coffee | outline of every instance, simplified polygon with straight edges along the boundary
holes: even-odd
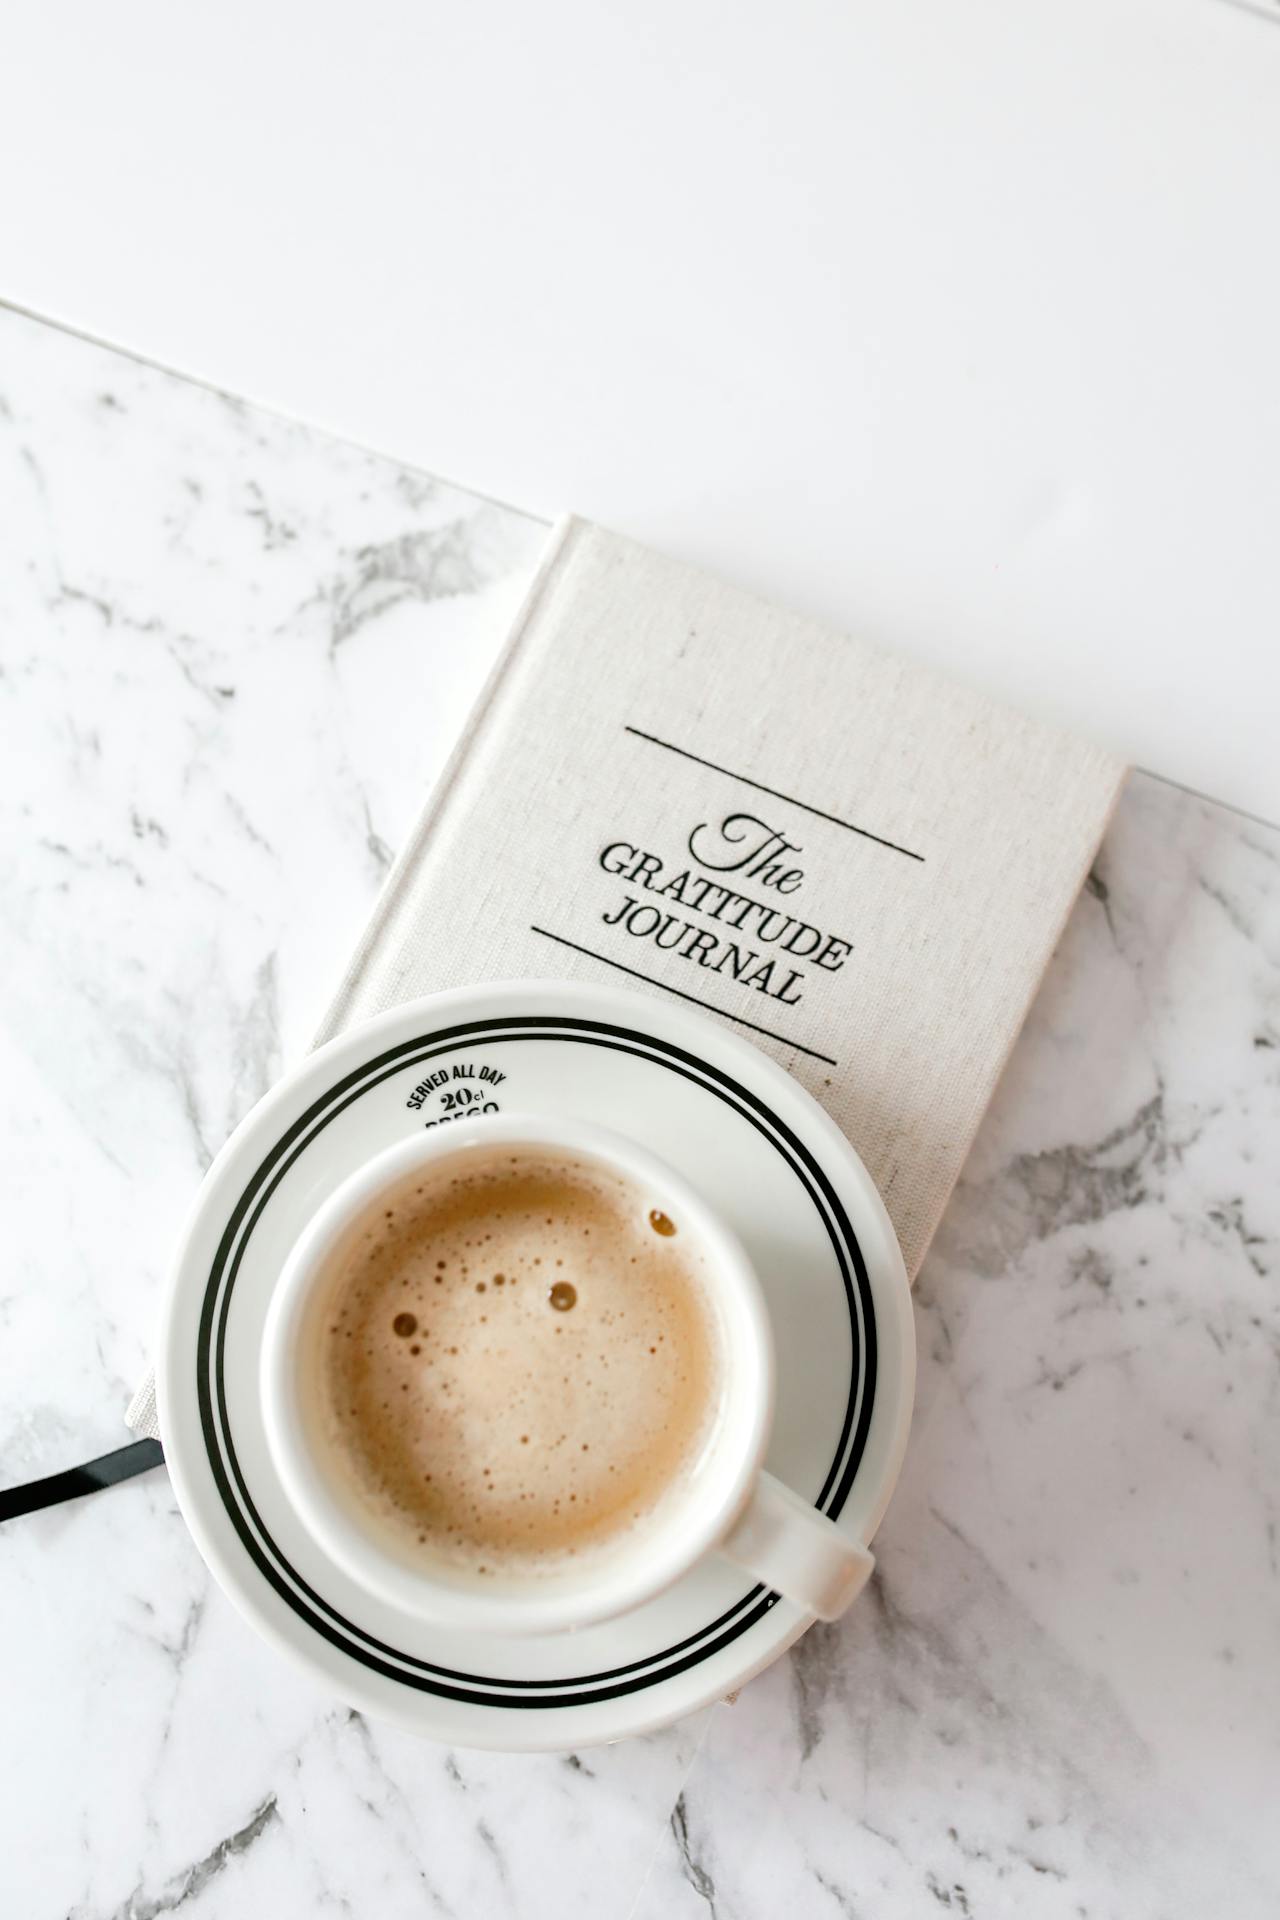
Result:
[[[702,1275],[703,1251],[677,1218],[603,1164],[526,1148],[411,1180],[382,1201],[345,1249],[327,1295],[319,1335],[322,1418],[331,1451],[362,1500],[409,1548],[428,1549],[481,1574],[548,1572],[611,1547],[658,1512],[693,1471],[714,1430],[722,1388],[719,1334]]]

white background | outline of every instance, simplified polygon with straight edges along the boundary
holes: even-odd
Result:
[[[569,505],[1076,725],[1161,771],[1264,813],[1280,813],[1274,730],[1280,567],[1280,6],[1255,0],[864,0],[864,4],[453,5],[226,0],[218,7],[46,0],[6,22],[0,293],[94,333],[545,514]]]

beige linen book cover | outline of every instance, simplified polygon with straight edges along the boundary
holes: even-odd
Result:
[[[1110,756],[878,648],[818,626],[595,526],[571,518],[556,529],[499,662],[447,772],[392,873],[319,1038],[420,993],[480,980],[559,975],[676,994],[732,1024],[787,1067],[834,1116],[877,1180],[914,1275],[1118,796],[1125,769]]]
[[[1106,754],[877,647],[819,626],[588,523],[570,518],[555,528],[500,659],[439,784],[393,870],[317,1039],[430,991],[486,980],[554,976],[613,982],[691,1002],[771,1053],[829,1110],[880,1187],[913,1277],[1116,801],[1125,768]],[[130,1424],[154,1432],[154,1395],[149,1382],[130,1409]]]

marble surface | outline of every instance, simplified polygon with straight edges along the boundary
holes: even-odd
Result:
[[[878,1541],[876,1580],[846,1623],[817,1631],[738,1699],[665,1734],[588,1754],[534,1759],[446,1752],[370,1723],[322,1695],[257,1639],[210,1584],[161,1475],[0,1529],[0,1632],[6,1651],[0,1805],[0,1906],[24,1919],[328,1913],[769,1920],[777,1916],[1273,1916],[1280,1901],[1280,1847],[1270,1820],[1280,1768],[1280,832],[1143,777],[1131,784],[917,1286],[921,1398],[904,1480]],[[144,1366],[169,1250],[204,1165],[231,1125],[306,1043],[379,881],[482,676],[543,532],[535,521],[28,321],[0,314],[0,764],[4,809],[2,1108],[6,1259],[0,1272],[0,1475],[7,1484],[68,1464],[123,1440],[122,1409]]]

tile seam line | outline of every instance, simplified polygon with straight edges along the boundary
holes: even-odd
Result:
[[[556,517],[545,511],[516,506],[497,495],[456,476],[446,475],[370,442],[329,429],[265,401],[232,390],[215,381],[186,370],[0,292],[0,311],[51,329],[209,393],[229,403],[256,410],[273,419],[460,492],[466,493],[484,504],[549,528]],[[1280,831],[1280,822],[1190,785],[1153,768],[1137,765],[1130,769],[1265,828]]]
[[[682,1775],[679,1784],[657,1834],[631,1903],[626,1909],[624,1920],[637,1920],[641,1904],[656,1867],[675,1809],[683,1796],[697,1766],[703,1755],[714,1721],[729,1708],[729,1701],[721,1700],[713,1703],[708,1710],[694,1750]]]
[[[448,489],[468,494],[483,504],[549,528],[554,522],[555,514],[516,506],[472,482],[428,468],[413,460],[356,437],[328,428],[252,395],[237,392],[216,381],[174,365],[94,331],[34,307],[0,292],[0,313],[8,313],[53,330],[208,393],[228,403],[262,413],[272,419],[432,481]]]

